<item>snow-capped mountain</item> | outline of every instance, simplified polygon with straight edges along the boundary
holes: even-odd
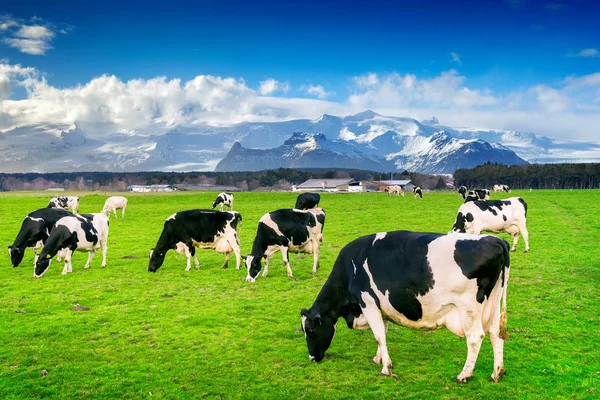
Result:
[[[48,125],[22,126],[0,132],[0,172],[115,171],[165,170],[171,171],[213,170],[228,154],[237,141],[245,151],[275,149],[285,145],[295,131],[313,135],[319,151],[327,151],[330,158],[317,160],[311,154],[298,159],[319,161],[319,166],[332,159],[331,154],[336,153],[338,162],[362,159],[377,170],[404,169],[426,172],[452,172],[459,167],[469,167],[489,161],[517,164],[525,161],[538,163],[555,162],[600,162],[600,143],[557,140],[532,133],[490,129],[448,127],[443,125],[434,117],[422,122],[409,118],[383,116],[369,110],[354,115],[339,117],[326,114],[315,120],[306,119],[275,122],[247,122],[216,126],[205,123],[183,126],[162,132],[114,132],[109,129],[92,132],[80,127]],[[274,158],[268,165],[279,167],[277,163]]]

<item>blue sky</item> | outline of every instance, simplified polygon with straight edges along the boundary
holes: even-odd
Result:
[[[113,75],[122,82],[138,79],[149,80],[159,76],[188,82],[201,75],[225,78],[232,77],[260,95],[297,99],[319,99],[339,106],[321,107],[326,111],[350,104],[386,110],[394,110],[393,103],[402,93],[386,98],[385,79],[399,93],[409,75],[426,86],[429,81],[444,88],[452,84],[458,95],[464,88],[485,98],[473,98],[468,110],[485,108],[489,112],[509,108],[513,111],[526,112],[542,104],[546,112],[556,111],[587,115],[599,105],[600,94],[595,79],[600,70],[600,31],[598,19],[600,4],[594,1],[577,0],[535,1],[531,0],[465,1],[372,1],[366,2],[206,1],[184,2],[114,1],[94,2],[2,1],[0,8],[0,59],[7,65],[36,69],[36,78],[59,90],[85,85],[103,75]],[[453,113],[447,104],[428,100],[431,96],[416,94],[396,110],[411,112],[417,117],[427,112]],[[13,72],[10,99],[30,97],[34,88],[18,83]],[[368,76],[377,76],[377,86],[357,87],[357,81]],[[42,26],[51,33],[35,32],[28,36],[19,29],[32,26]],[[363,95],[371,89],[375,90],[368,99],[353,100],[352,95]],[[481,124],[486,122],[481,117],[464,123]],[[510,124],[498,128],[519,128],[518,124]],[[520,98],[518,107],[511,106],[515,97]],[[524,125],[522,129],[534,130],[536,126]],[[2,22],[15,22],[2,29]],[[581,80],[569,86],[569,79]],[[464,106],[464,98],[454,103]],[[272,85],[260,86],[271,79]],[[33,44],[22,40],[39,40]]]

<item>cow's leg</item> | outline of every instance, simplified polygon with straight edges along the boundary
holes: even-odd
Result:
[[[528,231],[525,223],[520,223],[519,226],[519,230],[522,236],[525,243],[525,250],[526,254],[530,250],[528,236]]]
[[[115,208],[117,207],[113,208],[113,212],[114,212],[115,219],[117,219],[117,208]]]
[[[186,267],[185,271],[188,272],[190,271],[191,267],[191,255],[188,249],[185,250],[186,262]],[[197,255],[194,255],[194,259],[196,256]]]
[[[223,262],[222,268],[224,269],[228,267],[228,262],[231,255],[231,252],[226,252],[225,255],[224,264]]]
[[[264,255],[265,257],[265,264],[263,272],[262,277],[267,277],[268,273],[269,262],[272,257],[279,249],[277,246],[270,246],[272,247],[268,247]]]
[[[105,268],[106,266],[107,245],[107,236],[100,241],[100,243],[102,254],[102,261],[101,268]]]
[[[500,328],[500,311],[496,309],[488,330],[490,338],[491,343],[493,348],[494,358],[494,365],[493,372],[490,378],[490,380],[495,382],[499,382],[502,377],[505,373],[503,361],[504,345],[504,340],[499,336]]]
[[[317,270],[319,266],[320,246],[320,243],[318,239],[320,233],[316,233],[313,237],[312,241],[313,257],[313,268],[311,272],[312,274],[316,274]]]
[[[293,275],[291,267],[289,261],[288,250],[290,249],[286,246],[280,246],[280,250],[282,255],[283,262],[287,269],[287,276],[291,278]]]
[[[88,252],[88,258],[86,264],[85,263],[84,269],[89,269],[91,264],[91,262],[95,254],[95,252],[96,251],[92,250]]]
[[[461,383],[466,383],[472,376],[483,339],[485,335],[482,324],[482,316],[483,306],[477,303],[476,305],[460,310],[460,313],[464,331],[466,338],[468,350],[467,358],[463,369],[456,379],[456,382]]]
[[[197,254],[194,254],[194,260],[196,269],[199,269],[200,268],[200,264],[198,258],[197,259]]]
[[[382,317],[381,311],[373,298],[367,292],[363,292],[361,297],[366,306],[361,306],[362,311],[371,329],[378,344],[378,350],[373,362],[382,364],[382,369],[380,375],[385,376],[398,377],[391,372],[392,364],[387,348],[386,339],[386,325]]]
[[[72,252],[69,248],[68,250],[67,248],[66,253],[64,260],[64,267],[62,272],[60,273],[64,275],[65,275],[70,272],[72,272],[71,257]]]
[[[377,352],[375,357],[373,359],[373,363],[378,364],[380,364],[382,359],[382,353],[380,347],[378,346]],[[384,321],[385,327],[385,331],[387,334],[388,325],[388,321]]]
[[[236,270],[239,270],[241,265],[241,253],[240,246],[236,239],[232,241],[228,241],[233,250],[234,253],[236,258]],[[237,234],[235,234],[235,238],[237,239]]]
[[[519,230],[517,226],[513,225],[512,225],[505,231],[508,233],[513,237],[513,245],[511,249],[509,250],[512,252],[516,251],[516,247],[518,242],[519,234]]]

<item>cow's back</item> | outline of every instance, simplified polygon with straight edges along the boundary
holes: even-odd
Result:
[[[176,235],[184,234],[177,239],[185,239],[185,234],[195,241],[204,243],[211,242],[218,233],[223,231],[228,221],[237,221],[236,216],[232,213],[209,210],[198,209],[179,212],[174,215],[174,218],[170,218],[165,221],[165,227],[171,224],[171,231]]]

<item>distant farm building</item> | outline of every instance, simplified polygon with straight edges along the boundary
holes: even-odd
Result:
[[[310,179],[297,186],[293,186],[293,191],[306,192],[304,191],[321,192],[363,192],[363,187],[360,182],[357,181],[352,178],[346,178],[344,179]]]
[[[206,191],[229,192],[237,192],[241,190],[234,186],[215,185],[207,184],[179,184],[175,186],[177,190],[182,191]]]
[[[173,185],[159,184],[161,185],[156,185],[132,185],[128,186],[127,190],[131,192],[171,192],[177,190]]]

